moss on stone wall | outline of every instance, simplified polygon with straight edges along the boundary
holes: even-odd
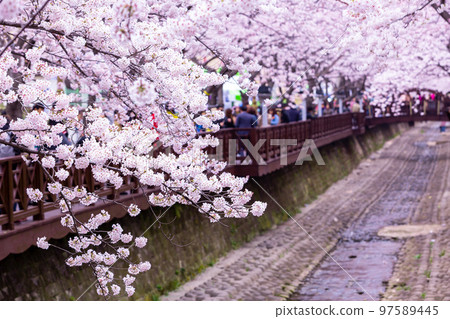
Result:
[[[252,181],[246,186],[255,193],[254,199],[268,202],[267,213],[258,219],[252,216],[242,220],[225,220],[223,224],[212,224],[190,208],[179,206],[172,207],[163,217],[162,222],[167,224],[155,226],[146,232],[147,227],[156,220],[150,211],[141,213],[137,218],[125,217],[120,221],[125,231],[140,234],[144,232],[149,241],[145,249],[137,249],[139,258],[150,261],[153,265],[152,270],[139,276],[136,286],[135,298],[147,300],[156,300],[162,295],[177,288],[183,283],[190,280],[229,251],[236,248],[277,224],[285,222],[289,217]],[[407,127],[403,125],[392,125],[373,128],[361,136],[348,138],[320,148],[320,152],[326,164],[320,167],[314,162],[306,162],[301,166],[289,166],[268,175],[255,179],[292,215],[302,212],[301,207],[315,199],[335,182],[349,174],[363,158],[381,147],[385,141],[397,135]],[[94,290],[89,288],[93,279],[92,272],[88,268],[78,269],[65,267],[64,260],[68,256],[54,249],[45,251],[32,247],[22,254],[9,256],[0,262],[0,300],[73,300],[82,295],[81,300],[94,300],[99,299]],[[66,239],[52,241],[55,245],[66,246]],[[164,211],[155,209],[156,215]]]

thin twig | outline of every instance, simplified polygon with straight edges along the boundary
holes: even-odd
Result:
[[[51,0],[47,0],[41,7],[21,29],[16,35],[13,39],[11,39],[8,43],[3,49],[0,53],[0,58],[6,51],[14,42],[25,29],[28,28],[35,19],[40,13],[47,5],[50,1]]]

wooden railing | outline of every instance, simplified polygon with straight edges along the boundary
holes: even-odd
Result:
[[[351,135],[363,133],[365,129],[363,114],[356,114],[346,113],[346,114],[327,116],[322,117],[311,120],[303,121],[266,127],[224,129],[214,134],[220,141],[220,145],[215,149],[207,149],[208,153],[214,154],[217,159],[228,162],[227,170],[239,176],[260,176],[271,172],[283,166],[280,162],[281,150],[280,143],[275,140],[284,140],[287,145],[287,158],[285,162],[288,164],[294,163],[302,148],[305,140],[312,139],[317,147],[322,146]],[[257,149],[259,155],[256,159],[252,153],[250,148]],[[356,128],[354,123],[361,126]]]
[[[16,157],[4,158],[0,160],[0,224],[3,230],[13,230],[15,222],[23,220],[29,217],[33,217],[33,220],[43,220],[45,212],[57,209],[59,205],[56,201],[56,195],[51,194],[47,189],[48,180],[40,166],[33,163],[28,164],[19,156]],[[62,184],[67,187],[84,186],[90,192],[94,192],[99,196],[105,196],[109,199],[114,199],[118,198],[120,193],[125,192],[137,192],[137,179],[128,177],[125,177],[123,186],[117,190],[95,180],[90,169],[82,170],[76,170],[73,165],[69,170],[70,175]],[[29,187],[41,189],[43,196],[43,200],[38,203],[31,203],[26,192]]]
[[[373,118],[366,118],[363,113],[347,113],[339,115],[327,116],[310,120],[268,127],[224,129],[215,134],[222,144],[216,149],[207,149],[208,153],[221,160],[229,162],[226,170],[240,176],[260,176],[275,171],[284,165],[294,163],[303,146],[305,140],[312,139],[317,147],[322,146],[355,134],[363,134],[367,128],[390,123],[422,121],[442,121],[449,120],[445,114],[421,116],[417,115]],[[34,243],[36,231],[29,235],[26,243],[19,238],[10,237],[26,230],[14,230],[17,222],[28,219],[28,225],[26,229],[32,230],[34,225],[42,225],[48,219],[47,215],[58,210],[55,196],[48,192],[46,188],[48,180],[40,167],[32,163],[26,163],[20,156],[0,159],[0,244],[0,260],[10,253],[22,251]],[[124,184],[120,189],[116,190],[95,180],[90,169],[77,170],[72,166],[69,178],[64,182],[64,186],[73,187],[82,185],[90,192],[94,192],[100,196],[117,201],[127,201],[138,202],[137,195],[153,190],[140,188],[136,178],[124,178]],[[44,195],[44,200],[38,203],[31,203],[25,191],[30,187],[41,189]],[[61,229],[58,221],[45,228],[40,229],[40,233],[50,236],[55,232],[60,236],[68,233]],[[278,143],[273,142],[277,140],[289,140],[286,157],[283,165],[281,159],[281,148]],[[96,210],[100,210],[101,204],[82,208],[81,214],[89,215]],[[6,238],[12,239],[11,247],[4,247]],[[258,156],[253,156],[250,151],[251,146],[256,149]],[[114,216],[120,217],[127,212],[117,211]],[[114,203],[110,203],[109,209],[113,210]],[[51,218],[55,219],[57,215],[53,214]],[[158,150],[157,153],[165,150]]]
[[[403,122],[429,121],[446,121],[450,120],[447,113],[442,113],[438,115],[429,114],[425,115],[414,114],[414,115],[389,116],[383,117],[371,117],[365,118],[365,123],[367,127],[371,127],[383,124],[387,124]]]

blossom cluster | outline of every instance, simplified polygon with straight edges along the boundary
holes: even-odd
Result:
[[[66,265],[70,267],[89,265],[94,269],[96,276],[96,290],[99,295],[107,297],[111,294],[116,295],[120,293],[122,285],[128,297],[133,295],[135,290],[133,283],[136,275],[150,270],[151,264],[147,261],[134,262],[130,260],[130,255],[133,247],[140,248],[144,248],[147,243],[147,238],[143,237],[135,237],[129,233],[124,233],[120,224],[113,224],[110,231],[103,235],[99,230],[100,226],[110,221],[110,214],[103,210],[99,213],[91,216],[89,220],[83,223],[71,214],[67,214],[61,218],[61,225],[69,228],[73,231],[76,231],[77,235],[69,239],[68,244],[73,252],[66,260]],[[112,269],[118,267],[118,263],[124,263],[128,264],[127,273],[120,278],[116,278]],[[47,249],[51,246],[48,242],[46,237],[41,237],[37,239],[37,246],[43,249]]]
[[[213,133],[220,128],[215,122],[223,117],[222,112],[208,110],[206,89],[219,86],[228,80],[229,74],[197,63],[193,49],[207,50],[217,45],[198,31],[208,30],[211,24],[219,26],[224,18],[244,12],[258,12],[260,2],[226,0],[189,3],[184,1],[105,0],[64,2],[17,0],[0,3],[2,34],[21,32],[17,41],[3,43],[4,49],[0,57],[0,100],[7,103],[17,102],[24,111],[24,117],[9,121],[8,133],[22,150],[27,160],[41,167],[45,178],[45,189],[26,189],[31,201],[53,200],[61,211],[61,224],[75,234],[68,240],[68,252],[72,253],[65,263],[70,267],[87,265],[95,270],[98,294],[106,297],[124,292],[129,296],[133,295],[135,277],[151,268],[150,262],[134,260],[132,248],[143,249],[148,239],[124,231],[118,222],[105,231],[111,216],[104,210],[85,221],[77,218],[76,210],[83,206],[95,206],[100,201],[120,205],[133,217],[139,215],[143,208],[133,204],[126,206],[99,194],[96,190],[108,188],[120,193],[125,180],[133,180],[141,195],[154,206],[191,205],[213,223],[224,217],[242,218],[251,213],[259,217],[266,207],[260,202],[250,204],[252,193],[244,189],[245,179],[222,172],[227,164],[207,157],[206,148],[218,146],[217,138],[197,136],[196,123]],[[250,93],[258,91],[248,72],[258,72],[259,65],[241,57],[242,50],[227,42],[213,51],[222,61],[222,68],[244,74],[240,85]],[[97,188],[80,185],[74,174],[83,171],[91,172]],[[44,236],[37,240],[38,247],[45,249],[52,247]],[[126,274],[113,270],[115,263],[128,264]],[[89,96],[88,107],[79,107],[83,96]],[[64,87],[68,87],[78,93],[64,94]],[[149,196],[148,189],[160,189]],[[2,117],[0,123],[6,124],[6,119]]]

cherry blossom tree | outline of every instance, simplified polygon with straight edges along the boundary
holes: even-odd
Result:
[[[360,91],[370,88],[369,92],[378,104],[383,102],[394,90],[396,94],[412,87],[419,87],[433,78],[448,77],[449,64],[448,39],[449,22],[444,18],[448,5],[443,1],[372,1],[366,0],[344,1],[313,1],[305,0],[300,3],[287,0],[272,1],[273,6],[269,10],[264,6],[252,13],[238,12],[228,16],[220,29],[210,28],[204,36],[204,41],[210,43],[212,47],[221,47],[222,43],[235,44],[232,52],[241,56],[244,61],[254,61],[263,67],[259,70],[245,73],[235,80],[244,85],[254,80],[260,83],[276,83],[278,87],[284,88],[283,97],[289,99],[299,86],[312,88],[323,82],[335,81],[335,91],[340,90],[337,79],[344,78]],[[198,45],[190,54],[200,58],[196,61],[204,61],[203,67],[211,66],[216,69],[223,64],[219,55]]]
[[[1,42],[0,65],[1,98],[3,103],[19,103],[26,115],[8,123],[5,117],[0,118],[1,133],[0,142],[20,149],[24,157],[41,166],[48,181],[48,191],[57,196],[62,214],[61,224],[76,234],[68,242],[72,255],[65,261],[68,266],[90,266],[97,279],[97,293],[103,296],[118,295],[122,286],[129,297],[134,293],[133,283],[136,275],[150,269],[150,262],[130,260],[130,249],[145,247],[146,239],[124,233],[119,223],[106,233],[99,232],[99,227],[111,218],[105,210],[85,222],[78,220],[73,211],[74,205],[91,205],[100,200],[109,201],[87,191],[81,184],[73,188],[63,186],[72,166],[79,170],[91,169],[95,180],[119,190],[125,177],[137,178],[141,187],[158,187],[160,191],[146,197],[149,205],[169,207],[177,203],[193,206],[213,223],[223,218],[243,218],[250,214],[261,216],[267,204],[259,202],[249,203],[253,194],[244,188],[247,178],[236,177],[223,171],[226,164],[208,157],[204,148],[217,145],[218,140],[210,135],[198,136],[195,130],[195,123],[216,132],[219,126],[212,123],[222,117],[221,112],[208,110],[204,88],[220,84],[227,80],[227,74],[208,72],[185,54],[188,47],[200,46],[219,54],[224,65],[234,72],[250,70],[256,66],[248,65],[225,44],[219,48],[203,39],[203,29],[220,25],[223,18],[236,12],[250,12],[260,4],[254,1],[204,1],[192,3],[185,1],[106,0],[102,1],[4,1],[0,3]],[[78,100],[75,94],[66,95],[60,90],[64,83],[90,96],[88,108],[81,110],[72,103]],[[117,262],[128,263],[128,273],[120,279],[110,268]],[[62,131],[75,130],[80,138],[64,144]],[[31,201],[37,202],[43,198],[42,190],[29,188],[27,192]],[[151,154],[157,143],[172,149],[171,153]],[[125,208],[132,217],[140,214],[140,208],[133,204]],[[40,248],[49,249],[46,237],[36,240]],[[49,90],[53,78],[58,78],[58,90]],[[44,112],[28,108],[39,103]]]
[[[450,89],[449,84],[450,57],[449,38],[450,24],[447,18],[448,4],[444,1],[393,1],[385,0],[376,2],[364,0],[356,1],[342,1],[346,7],[344,14],[349,22],[350,30],[350,36],[344,39],[344,45],[349,45],[354,49],[348,60],[359,72],[355,72],[354,77],[362,72],[368,79],[369,91],[376,103],[383,105],[389,105],[392,95],[397,95],[411,88],[426,88],[430,82],[434,82],[435,89],[445,91]]]

